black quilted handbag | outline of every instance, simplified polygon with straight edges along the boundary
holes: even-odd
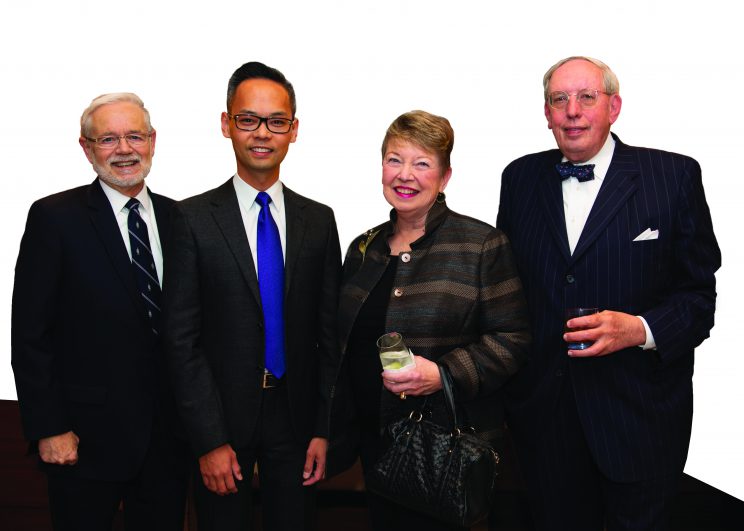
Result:
[[[393,441],[366,477],[366,486],[370,491],[403,505],[454,525],[468,527],[487,516],[493,500],[499,457],[489,444],[458,424],[450,374],[446,368],[439,366],[445,399],[451,412],[453,421],[452,429],[425,419],[422,411],[415,410],[407,417],[393,422],[387,426],[387,436]]]

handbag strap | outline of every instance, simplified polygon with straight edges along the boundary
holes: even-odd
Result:
[[[446,366],[440,364],[438,365],[439,369],[442,388],[446,403],[451,413],[453,421],[453,429],[458,429],[459,427],[454,398],[452,377]]]

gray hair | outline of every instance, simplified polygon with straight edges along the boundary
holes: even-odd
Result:
[[[593,58],[584,56],[572,56],[559,61],[551,67],[545,74],[543,78],[544,96],[545,102],[548,102],[549,92],[549,84],[553,74],[557,69],[566,63],[575,60],[583,60],[591,63],[598,67],[602,72],[604,88],[604,92],[610,95],[619,93],[619,82],[617,77],[611,69],[603,62]]]
[[[97,109],[105,105],[121,102],[129,102],[134,104],[141,108],[144,114],[145,120],[147,126],[148,132],[152,131],[149,112],[144,106],[143,101],[136,94],[128,92],[103,94],[93,99],[88,107],[83,112],[80,119],[81,129],[81,137],[87,137],[90,135],[92,115]]]

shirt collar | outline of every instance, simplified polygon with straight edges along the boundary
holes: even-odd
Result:
[[[123,194],[109,185],[101,179],[99,178],[99,182],[115,213],[124,211],[126,203],[129,201],[130,197]],[[139,193],[135,197],[141,204],[143,209],[148,212],[152,212],[151,202],[147,187],[143,186]]]
[[[610,165],[616,143],[611,134],[608,134],[606,141],[598,153],[590,159],[579,165],[594,164],[594,178],[602,182],[605,177]],[[565,163],[568,159],[564,156],[561,161]]]
[[[239,203],[247,210],[251,208],[255,205],[258,209],[260,206],[255,201],[259,191],[240,178],[237,173],[233,177],[233,183]],[[284,206],[283,185],[281,181],[277,180],[274,184],[265,191],[272,198],[272,203],[279,212],[283,212]]]

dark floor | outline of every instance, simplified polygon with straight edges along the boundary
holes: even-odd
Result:
[[[26,444],[22,439],[17,402],[0,400],[0,531],[46,531],[51,529],[46,502],[45,478],[36,467],[36,458],[26,454]],[[694,478],[684,475],[674,506],[670,531],[744,531],[744,503]],[[354,468],[334,478],[318,489],[318,531],[365,531],[369,529],[360,470],[358,465]],[[528,519],[529,512],[525,502],[518,470],[509,457],[511,450],[506,448],[501,478],[502,483],[496,504],[498,519],[493,528],[499,531],[531,531]],[[194,515],[189,513],[186,529],[195,531]],[[473,527],[472,531],[486,531],[487,525],[483,523]]]

